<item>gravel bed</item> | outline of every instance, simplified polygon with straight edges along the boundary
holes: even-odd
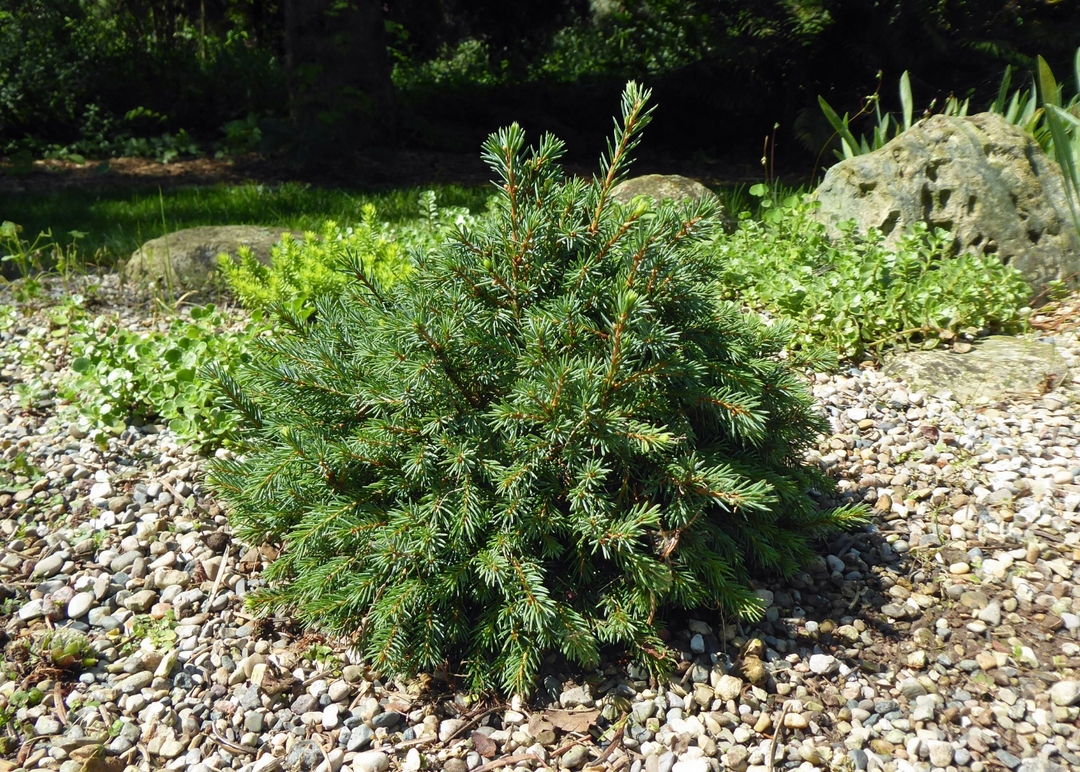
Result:
[[[27,769],[97,772],[129,769],[360,772],[388,770],[605,769],[656,772],[815,770],[1038,772],[1080,768],[1080,420],[1076,412],[1080,375],[1045,395],[974,409],[911,391],[869,366],[814,378],[814,392],[831,418],[833,431],[812,457],[838,477],[844,497],[871,503],[874,523],[823,544],[822,557],[791,581],[763,581],[758,592],[769,608],[763,621],[743,625],[711,615],[672,621],[670,642],[683,659],[668,683],[651,682],[631,664],[613,661],[594,673],[572,673],[553,663],[533,701],[473,701],[437,677],[402,683],[383,681],[350,654],[344,642],[324,639],[281,618],[258,619],[243,605],[274,553],[232,540],[225,516],[200,485],[203,462],[162,426],[130,427],[118,437],[85,430],[58,415],[48,391],[67,372],[62,339],[52,339],[43,306],[0,326],[0,640],[7,647],[0,683],[0,714],[10,718],[0,738],[0,770]],[[98,661],[92,666],[65,672],[19,652],[57,627],[85,633]],[[124,325],[145,324],[146,308],[127,303],[114,277],[102,277],[98,312],[118,315]],[[1076,332],[1058,330],[1051,338],[1072,366],[1080,357]],[[45,358],[27,355],[35,344],[47,347]]]

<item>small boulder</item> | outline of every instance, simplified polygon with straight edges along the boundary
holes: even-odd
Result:
[[[707,197],[715,198],[715,194],[704,185],[692,179],[678,175],[669,175],[651,174],[625,180],[614,187],[611,194],[612,198],[619,203],[627,204],[637,196],[646,196],[658,203],[666,200],[679,201],[688,200],[695,202]],[[726,231],[733,231],[736,224],[722,207],[720,217]]]
[[[146,242],[134,252],[122,270],[124,280],[137,284],[147,284],[155,282],[166,288],[197,288],[206,284],[216,271],[218,254],[228,254],[235,258],[241,247],[248,247],[260,262],[269,265],[271,248],[287,232],[301,239],[302,233],[279,228],[247,225],[203,226],[177,231]]]
[[[830,168],[815,195],[821,206],[817,216],[837,235],[841,223],[854,220],[859,232],[878,227],[892,246],[915,221],[953,233],[958,253],[996,253],[1003,262],[1020,270],[1038,297],[1052,280],[1064,280],[1075,286],[1080,267],[1080,237],[1072,220],[1065,181],[1058,163],[1047,157],[1037,142],[1020,128],[989,112],[961,118],[937,115],[920,122],[877,151],[847,159]]]

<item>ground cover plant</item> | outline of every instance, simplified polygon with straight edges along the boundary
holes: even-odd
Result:
[[[621,206],[610,198],[649,119],[645,91],[631,83],[623,97],[623,117],[595,180],[567,179],[558,164],[564,145],[549,135],[529,150],[517,124],[495,134],[484,145],[484,157],[498,177],[493,214],[420,256],[413,274],[389,288],[360,271],[342,295],[319,300],[315,322],[259,339],[251,362],[231,373],[214,367],[223,394],[243,420],[242,456],[213,463],[209,483],[228,506],[237,535],[250,543],[274,542],[281,550],[254,605],[284,612],[329,632],[353,634],[370,663],[391,676],[462,666],[472,688],[524,693],[534,684],[544,654],[556,652],[585,667],[596,665],[605,644],[624,648],[656,673],[670,663],[659,634],[666,609],[707,606],[753,618],[762,608],[746,581],[755,568],[792,573],[811,555],[814,537],[860,519],[859,509],[822,510],[807,491],[830,489],[828,478],[803,455],[826,425],[814,406],[799,371],[818,363],[810,353],[784,354],[794,331],[785,321],[770,326],[717,296],[716,263],[704,251],[720,223],[714,203]]]
[[[191,307],[158,328],[134,330],[107,316],[80,317],[73,320],[68,336],[74,376],[60,388],[60,396],[68,401],[82,423],[120,433],[130,421],[139,425],[160,420],[184,439],[206,447],[218,447],[232,436],[237,417],[217,404],[215,390],[198,374],[201,363],[217,358],[237,367],[246,359],[251,340],[263,330],[260,316],[245,325],[237,325],[213,305]]]
[[[348,274],[342,269],[348,260],[359,260],[362,264],[362,270],[385,284],[391,284],[411,269],[402,244],[379,232],[373,207],[367,207],[357,227],[342,228],[332,221],[326,221],[320,233],[309,232],[298,239],[285,232],[280,242],[271,248],[271,265],[266,265],[260,262],[249,248],[241,247],[237,260],[224,253],[218,257],[219,274],[232,295],[246,307],[267,311],[287,305],[296,313],[312,311],[316,297],[340,293],[348,280]]]
[[[897,345],[916,344],[931,348],[964,332],[975,333],[984,330],[1015,331],[1022,325],[1030,289],[1016,269],[1003,265],[997,255],[953,254],[951,234],[922,226],[903,236],[894,249],[885,247],[881,233],[874,230],[862,237],[850,231],[831,241],[824,226],[812,217],[814,202],[807,195],[793,194],[778,198],[769,186],[761,184],[750,189],[761,201],[761,217],[743,217],[735,234],[719,236],[715,243],[723,295],[769,314],[793,320],[798,330],[794,340],[798,347],[825,347],[842,357],[857,359]]]

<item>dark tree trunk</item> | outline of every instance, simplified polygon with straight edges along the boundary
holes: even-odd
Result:
[[[374,0],[285,0],[285,42],[290,111],[304,161],[323,164],[351,148],[380,142],[388,138],[395,124],[395,110],[381,1]]]

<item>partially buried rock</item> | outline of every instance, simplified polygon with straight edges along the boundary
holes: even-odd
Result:
[[[561,694],[559,700],[563,708],[586,707],[592,707],[595,703],[588,686],[574,686],[567,689]]]
[[[966,405],[986,404],[1011,398],[1040,396],[1061,384],[1068,374],[1068,366],[1052,345],[1004,336],[993,336],[977,344],[971,352],[963,354],[944,350],[914,351],[897,354],[887,361],[884,372],[887,376],[904,380],[912,388],[938,395],[950,392],[956,401]]]

